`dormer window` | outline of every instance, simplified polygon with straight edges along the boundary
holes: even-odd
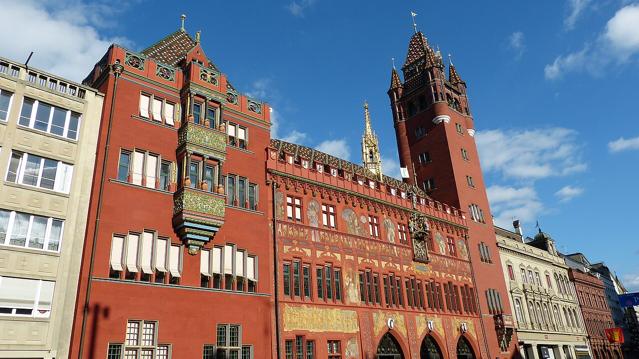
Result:
[[[322,172],[324,171],[324,167],[323,164],[317,163],[316,165],[316,169],[318,172]]]

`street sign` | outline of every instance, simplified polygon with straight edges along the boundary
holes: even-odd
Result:
[[[636,293],[628,293],[619,295],[619,300],[621,307],[626,307],[639,306],[639,292],[634,292]]]

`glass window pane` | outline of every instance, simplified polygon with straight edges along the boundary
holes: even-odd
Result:
[[[8,224],[11,212],[6,210],[0,210],[0,244],[4,244],[8,228]]]
[[[26,164],[22,182],[24,184],[35,186],[37,185],[38,178],[41,162],[41,158],[37,156],[32,155],[28,155],[27,162]]]
[[[30,119],[35,101],[31,99],[27,98],[24,98],[23,104],[19,121],[19,124],[23,126],[29,126],[30,122]]]
[[[7,181],[12,182],[16,182],[17,178],[17,176],[20,166],[21,161],[23,157],[22,153],[13,152],[11,158],[7,175]]]
[[[204,181],[207,183],[209,192],[210,191],[214,191],[213,186],[213,167],[209,166],[206,166],[205,168],[204,177]]]
[[[130,163],[130,153],[126,152],[121,152],[120,154],[120,158],[118,170],[118,180],[123,181],[127,181],[128,179]]]
[[[72,112],[70,118],[68,128],[67,138],[72,139],[77,139],[77,134],[81,115],[78,113]]]
[[[239,345],[239,326],[235,325],[231,325],[230,327],[229,325],[229,346],[234,347],[238,347]]]
[[[191,161],[189,167],[189,178],[191,183],[190,186],[192,188],[196,188],[198,184],[199,180],[198,181],[199,175],[198,177],[199,167],[199,162]]]
[[[40,187],[48,189],[54,189],[58,162],[50,159],[44,159],[44,167],[40,183]]]
[[[59,249],[61,239],[62,235],[62,231],[63,221],[55,219],[52,222],[52,224],[49,236],[48,248],[46,249],[53,251],[58,251]]]
[[[50,115],[52,106],[45,103],[40,102],[38,105],[37,112],[35,117],[34,128],[43,131],[48,131],[49,119]]]
[[[143,328],[142,345],[145,346],[153,346],[155,343],[155,323],[153,322],[145,322]]]
[[[66,116],[68,111],[54,106],[50,132],[55,135],[64,136],[64,129],[66,121]]]
[[[18,246],[25,246],[29,223],[30,215],[22,213],[16,213],[15,216],[11,235],[10,236],[10,244]]]
[[[140,322],[132,321],[127,323],[126,336],[126,344],[129,345],[138,345],[139,339]]]
[[[195,103],[193,106],[193,112],[194,122],[195,124],[199,124],[200,123],[201,115],[201,104]]]
[[[238,202],[240,207],[245,207],[246,199],[246,179],[239,179],[238,187]]]
[[[29,240],[28,247],[33,248],[39,249],[43,249],[44,245],[46,230],[48,219],[44,217],[38,216],[33,216],[33,220],[30,233],[29,234]]]
[[[0,120],[3,121],[7,121],[8,115],[9,106],[12,94],[12,93],[4,90],[0,92]]]
[[[168,190],[170,181],[169,176],[170,178],[170,163],[166,162],[161,163],[160,176],[160,188],[164,190]]]

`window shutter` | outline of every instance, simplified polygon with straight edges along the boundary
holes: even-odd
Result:
[[[48,317],[51,310],[53,296],[54,292],[55,282],[49,281],[41,281],[41,285],[37,308],[36,309],[36,316],[41,317]]]
[[[155,267],[157,271],[163,272],[167,272],[166,263],[167,241],[167,239],[158,239],[157,242],[155,261]]]
[[[154,98],[153,101],[153,120],[161,122],[162,120],[162,101],[158,99]]]
[[[235,259],[236,257],[235,264],[235,275],[237,276],[244,277],[244,251],[237,250],[236,252]]]
[[[236,129],[235,125],[228,124],[227,129],[228,127],[228,135],[234,137],[236,136]]]
[[[146,95],[142,94],[141,93],[139,107],[140,105],[140,116],[148,118],[149,116],[149,107],[150,97]]]
[[[155,188],[156,186],[156,175],[157,171],[158,157],[153,155],[149,155],[148,157],[147,155],[146,168],[146,181],[145,186],[149,188]]]
[[[57,163],[56,173],[54,185],[54,190],[60,192],[69,193],[70,189],[71,182],[73,169],[73,166],[60,162]]]
[[[110,262],[111,268],[116,271],[123,271],[122,260],[123,248],[124,242],[124,238],[119,236],[113,236],[112,240]]]
[[[174,125],[175,108],[173,104],[167,103],[165,103],[165,120],[167,124]]]
[[[212,272],[216,274],[222,274],[222,270],[221,266],[222,260],[222,248],[218,247],[214,247],[213,250],[213,261],[212,259],[213,265]]]
[[[224,274],[233,274],[233,246],[227,245],[224,248]]]
[[[246,129],[239,127],[238,128],[238,139],[245,140],[246,138]]]
[[[129,272],[138,272],[137,264],[138,254],[138,246],[139,236],[135,234],[129,234],[127,238],[127,246],[126,263],[126,267]]]
[[[255,257],[251,256],[247,256],[247,274],[246,276],[249,280],[256,281],[256,275],[255,277],[256,267],[255,269],[256,264]]]
[[[140,255],[140,260],[142,272],[148,274],[152,274],[153,272],[152,267],[153,233],[149,232],[143,232],[142,237],[142,249]]]
[[[201,275],[207,276],[211,276],[210,265],[210,254],[209,250],[204,250],[204,249],[200,251],[200,271]]]
[[[135,151],[133,154],[133,159],[132,182],[133,184],[142,185],[143,167],[145,154],[143,152]]]
[[[0,307],[17,308],[32,308],[36,298],[39,282],[39,280],[5,277],[0,277]]]
[[[181,246],[177,245],[171,245],[170,247],[169,260],[169,269],[171,276],[176,277],[180,277],[180,266]]]

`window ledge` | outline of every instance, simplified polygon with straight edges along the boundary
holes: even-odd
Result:
[[[42,249],[38,249],[26,247],[22,247],[9,244],[0,244],[0,250],[8,250],[18,252],[22,252],[31,254],[42,255],[53,257],[60,257],[60,253],[58,252],[49,251]]]
[[[63,141],[74,145],[78,145],[78,140],[75,140],[60,136],[43,131],[25,126],[20,124],[16,121],[16,128],[20,129],[21,130],[33,133],[43,136]],[[78,131],[78,136],[80,133],[80,131]],[[18,116],[18,120],[19,122],[19,118]]]
[[[149,123],[159,127],[168,129],[173,131],[177,131],[179,129],[172,125],[167,124],[164,122],[160,122],[150,119],[152,118],[147,118],[137,115],[131,115],[131,118],[137,120],[147,123]]]
[[[214,292],[224,294],[231,294],[248,296],[265,297],[270,297],[270,294],[266,293],[236,291],[223,289],[209,288],[205,288],[197,286],[191,286],[175,284],[164,284],[140,281],[120,279],[116,279],[103,277],[94,277],[93,280],[101,282],[105,282],[118,283],[128,285],[135,285],[150,286],[166,288],[187,290],[207,292]]]
[[[239,147],[235,146],[234,146],[227,144],[226,148],[228,149],[232,149],[249,154],[256,154],[252,151],[247,149],[243,149]]]
[[[134,184],[129,182],[123,181],[116,179],[112,178],[108,180],[113,183],[119,184],[136,188],[148,190],[150,191],[168,195],[173,195],[173,192],[158,189],[154,188],[150,188],[145,186],[139,185]]]
[[[241,211],[258,215],[264,215],[265,213],[261,211],[248,209],[248,208],[241,207],[227,204],[226,207],[227,208],[235,209]]]
[[[68,198],[71,196],[69,194],[55,191],[33,186],[16,183],[10,182],[5,180],[4,183],[5,187],[6,186],[18,188],[30,190],[47,194],[54,195],[66,198]]]
[[[45,323],[50,321],[50,317],[48,318],[36,317],[30,316],[8,315],[0,315],[0,321],[9,321],[30,322],[43,322]]]

